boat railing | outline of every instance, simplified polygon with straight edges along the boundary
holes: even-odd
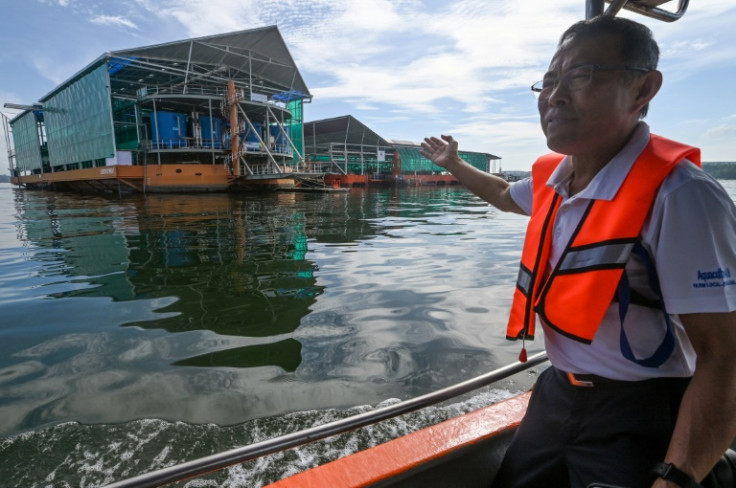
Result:
[[[188,479],[271,454],[360,428],[451,399],[496,382],[547,361],[546,353],[540,352],[528,358],[527,363],[516,362],[460,383],[412,399],[332,422],[293,433],[225,451],[109,484],[104,488],[150,488]]]

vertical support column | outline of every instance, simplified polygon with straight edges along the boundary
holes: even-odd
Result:
[[[239,153],[238,125],[237,110],[238,101],[236,95],[234,80],[228,80],[228,103],[230,122],[231,143],[232,153],[233,172],[234,176],[241,176],[240,168]]]
[[[142,129],[143,125],[140,102],[136,102],[134,105],[135,120],[137,143],[139,148],[141,147],[144,139],[144,135]],[[136,151],[136,160],[134,163],[140,162],[140,151]]]
[[[603,13],[604,9],[604,0],[586,0],[586,7],[585,18],[590,19],[594,17]]]
[[[214,127],[214,122],[212,110],[212,100],[210,97],[208,100],[208,110],[209,122],[210,126],[208,130],[209,130],[209,138],[211,141],[210,145],[211,149],[211,157],[212,165],[214,166],[216,162],[215,153],[215,149],[220,149],[223,147],[218,148],[216,147],[218,143],[213,137]],[[222,140],[219,140],[220,144],[222,144]],[[219,137],[222,139],[222,136]]]
[[[393,163],[392,176],[398,179],[400,177],[401,173],[401,162],[400,155],[398,150],[395,150],[394,153]]]
[[[155,125],[155,132],[151,137],[155,137],[152,147],[156,149],[157,158],[157,162],[160,167],[161,163],[161,155],[159,143],[159,121],[157,116],[156,99],[154,96],[153,101],[153,122]]]

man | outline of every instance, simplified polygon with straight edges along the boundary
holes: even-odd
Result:
[[[460,159],[452,136],[426,138],[421,154],[453,173],[465,186],[498,209],[531,215],[507,335],[511,339],[526,339],[534,336],[535,315],[540,317],[551,367],[539,375],[526,416],[513,440],[494,485],[498,487],[584,487],[594,482],[627,487],[673,488],[703,479],[736,437],[736,208],[720,186],[699,168],[699,150],[651,134],[642,119],[663,81],[657,68],[659,50],[647,27],[623,18],[602,16],[575,24],[564,33],[542,82],[535,85],[542,128],[552,153],[535,162],[531,178],[512,184],[474,168]],[[656,464],[660,474],[650,473]]]

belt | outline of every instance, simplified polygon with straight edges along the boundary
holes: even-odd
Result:
[[[596,387],[605,384],[622,383],[622,381],[607,378],[592,374],[579,374],[567,372],[565,374],[570,384],[577,387]]]

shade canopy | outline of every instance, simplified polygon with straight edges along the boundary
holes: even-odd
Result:
[[[103,63],[107,63],[113,95],[135,95],[140,89],[154,87],[159,94],[167,89],[174,93],[203,93],[219,91],[228,80],[234,80],[237,87],[254,93],[270,96],[311,99],[311,95],[294,61],[277,26],[266,27],[109,52],[100,57],[41,99],[42,102]]]

